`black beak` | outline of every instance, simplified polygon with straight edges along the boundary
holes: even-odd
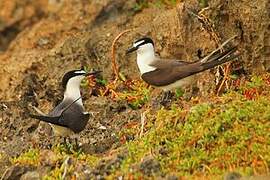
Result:
[[[126,54],[132,53],[132,52],[137,50],[139,48],[137,47],[133,47],[129,48],[126,52]]]
[[[84,76],[96,75],[97,74],[101,73],[103,71],[92,71],[94,72],[89,72],[84,74]]]

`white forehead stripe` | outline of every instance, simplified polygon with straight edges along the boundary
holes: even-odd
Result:
[[[73,73],[78,74],[87,73],[83,70],[79,71],[76,71]]]
[[[135,47],[144,42],[144,40],[140,40],[142,41],[139,41],[133,44],[134,48]]]

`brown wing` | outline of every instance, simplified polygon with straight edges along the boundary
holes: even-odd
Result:
[[[174,60],[160,60],[160,59],[153,61],[155,62],[150,65],[156,68],[154,71],[152,71],[142,74],[142,79],[148,83],[148,84],[156,86],[165,86],[175,82],[179,80],[192,75],[212,68],[218,65],[220,65],[229,61],[239,56],[239,54],[234,55],[233,53],[238,49],[236,47],[232,47],[226,51],[210,57],[210,60],[206,62],[197,61],[195,62],[176,61]]]
[[[172,83],[201,71],[202,71],[203,67],[202,67],[200,62],[192,63],[180,61],[169,61],[171,60],[166,61],[161,60],[157,60],[156,62],[151,65],[156,68],[156,70],[142,74],[142,79],[146,82],[151,85],[158,86],[165,86]]]

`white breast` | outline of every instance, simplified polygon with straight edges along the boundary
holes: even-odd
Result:
[[[158,87],[160,88],[164,91],[170,91],[175,89],[178,88],[187,86],[193,83],[194,81],[195,76],[193,75],[194,76],[190,76],[177,81],[169,85],[165,86]]]
[[[138,61],[137,59],[137,64],[141,74],[155,70],[156,68],[153,67],[149,65],[144,62],[143,63],[143,59],[139,59]]]
[[[154,60],[155,62],[156,56],[155,58],[154,46],[153,48],[152,44],[146,44],[142,46],[137,50],[137,64],[141,74],[155,70],[156,68],[152,66],[150,66],[151,62],[152,64]]]
[[[67,99],[78,100],[75,102],[83,106],[82,99],[77,99],[81,97],[80,89],[80,85],[81,81],[83,78],[83,76],[76,76],[78,77],[71,78],[68,82],[66,86],[66,89],[64,95],[64,100]]]
[[[50,124],[53,129],[54,134],[57,136],[69,136],[74,134],[75,133],[71,130],[65,127],[60,126],[52,124]]]

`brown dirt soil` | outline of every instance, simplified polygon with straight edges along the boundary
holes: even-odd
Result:
[[[47,112],[61,100],[63,90],[59,88],[62,75],[67,71],[85,65],[102,70],[105,79],[111,79],[112,75],[111,62],[111,45],[114,38],[123,31],[132,27],[133,31],[123,36],[117,44],[117,62],[122,73],[131,78],[139,78],[134,56],[126,56],[125,51],[135,38],[145,35],[150,35],[155,40],[157,52],[164,57],[174,57],[191,61],[198,59],[198,51],[207,54],[225,40],[235,34],[239,35],[238,42],[241,55],[239,64],[235,63],[233,67],[240,66],[247,73],[258,73],[270,70],[270,6],[267,0],[245,1],[236,1],[232,0],[226,1],[209,1],[209,8],[202,13],[210,19],[211,26],[202,25],[196,17],[189,14],[187,8],[198,13],[201,9],[196,0],[178,3],[176,7],[166,8],[149,7],[138,12],[133,10],[135,0],[121,0],[117,1],[109,0],[89,0],[51,1],[39,0],[35,1],[21,0],[0,1],[0,54],[0,67],[0,151],[9,156],[14,157],[32,146],[46,149],[58,140],[52,137],[48,124],[40,123],[27,117],[29,110],[29,103]],[[86,110],[93,111],[95,116],[84,131],[80,135],[80,141],[85,152],[92,154],[101,154],[121,146],[120,140],[114,135],[128,123],[140,121],[140,110],[132,110],[125,101],[117,102],[105,97],[90,96],[87,89],[83,91]],[[212,91],[215,87],[205,86],[215,77],[210,73],[206,73],[200,81],[206,91]],[[10,161],[0,162],[0,174],[10,165]],[[32,169],[27,167],[23,171],[18,177]],[[99,167],[95,167],[97,172]]]

